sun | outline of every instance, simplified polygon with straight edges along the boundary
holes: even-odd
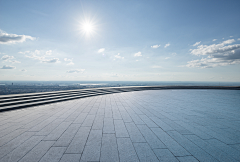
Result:
[[[89,22],[86,22],[82,24],[82,31],[87,34],[91,34],[93,32],[94,28],[93,24]]]

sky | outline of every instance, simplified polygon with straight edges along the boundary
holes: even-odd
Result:
[[[209,1],[201,0],[151,0],[147,1],[137,0],[98,0],[43,0],[39,1],[25,0],[0,0],[0,80],[47,81],[195,81],[240,82],[240,0],[213,0]]]

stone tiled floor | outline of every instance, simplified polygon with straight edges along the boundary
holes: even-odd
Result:
[[[37,161],[44,162],[52,162],[59,161],[63,162],[80,161],[107,161],[111,162],[124,161],[144,161],[148,162],[153,161],[179,161],[183,162],[206,161],[228,161],[226,162],[240,161],[240,91],[228,90],[159,90],[153,91],[129,92],[99,96],[42,106],[0,113],[0,162],[8,161],[33,162]]]

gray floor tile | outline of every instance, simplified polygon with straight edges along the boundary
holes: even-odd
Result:
[[[141,162],[156,162],[160,161],[158,159],[150,147],[147,143],[133,143],[138,156]]]
[[[159,140],[157,136],[153,133],[151,129],[150,129],[145,125],[137,125],[138,128],[144,137],[145,139],[148,143],[152,149],[161,148],[166,148],[166,146],[162,143],[163,142]]]
[[[38,162],[44,155],[54,143],[54,141],[42,141],[37,145],[29,152],[18,162]]]
[[[80,127],[81,124],[71,124],[67,129],[60,137],[55,143],[54,146],[60,146],[58,147],[68,146],[74,137]]]
[[[113,120],[113,118],[104,118],[104,122],[103,133],[115,133],[114,125]]]
[[[158,158],[160,162],[178,162],[177,158],[167,149],[155,149],[153,150],[155,154]]]
[[[62,158],[61,158],[60,162],[79,162],[80,160],[81,154],[63,154]]]
[[[114,162],[112,161],[116,162],[119,161],[117,145],[115,134],[103,134],[102,140],[101,155],[100,161],[109,162]]]
[[[183,156],[192,155],[188,152],[174,140],[166,133],[160,128],[151,128],[151,129],[155,134],[166,146],[175,156]]]
[[[66,147],[51,147],[45,155],[41,158],[40,162],[59,162],[64,153],[66,149]]]
[[[91,128],[89,127],[80,127],[80,128],[71,142],[66,151],[66,153],[75,154],[81,154],[83,152],[85,145],[87,141],[88,136]]]
[[[198,160],[192,156],[186,156],[182,157],[177,157],[180,162],[198,162]]]
[[[129,137],[129,135],[124,123],[123,120],[114,120],[114,124],[116,133],[116,137]]]
[[[131,138],[117,138],[118,149],[119,153],[120,162],[138,162],[139,160],[132,143],[130,139]]]
[[[134,123],[125,123],[127,129],[130,137],[133,143],[134,142],[146,142],[146,141],[138,129]]]

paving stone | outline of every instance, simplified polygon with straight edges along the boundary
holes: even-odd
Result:
[[[180,162],[199,162],[197,159],[192,156],[186,156],[182,157],[177,157]]]
[[[146,141],[138,129],[134,123],[125,123],[127,129],[131,140],[133,141],[131,142],[146,142]]]
[[[100,159],[101,139],[102,141],[102,130],[91,130],[91,131],[88,138],[87,142],[82,155],[81,157],[81,161],[99,161]]]
[[[40,162],[59,162],[64,153],[66,149],[66,147],[51,147],[45,155],[41,158]]]
[[[174,140],[166,133],[160,128],[151,128],[151,129],[156,135],[167,147],[175,156],[183,156],[192,155],[188,152]]]
[[[152,131],[153,130],[149,129],[146,125],[137,125],[138,128],[144,137],[145,139],[148,143],[152,149],[161,148],[166,148],[166,147],[157,137]]]
[[[61,158],[60,162],[79,162],[80,160],[81,154],[63,154],[62,158]]]
[[[1,159],[0,160],[2,162],[14,162],[19,160],[28,152],[43,139],[43,136],[32,136],[31,138],[26,141],[18,147],[8,154]]]
[[[116,133],[116,137],[129,137],[129,135],[124,123],[123,120],[114,120],[114,124]]]
[[[116,162],[119,161],[117,145],[115,134],[103,134],[102,140],[101,155],[100,161],[109,162],[114,162],[112,161]]]
[[[68,146],[74,137],[81,125],[82,124],[71,124],[67,129],[55,143],[54,146],[60,146],[58,147]]]
[[[120,112],[122,117],[122,118],[124,122],[132,122],[132,118],[130,116],[127,112],[128,111],[122,111]]]
[[[155,149],[153,150],[155,154],[158,158],[160,162],[178,162],[177,158],[167,149]]]
[[[36,133],[33,132],[26,132],[22,134],[9,142],[4,145],[0,148],[0,158],[1,158],[7,154],[9,153],[20,145],[27,140]]]
[[[145,123],[148,127],[158,127],[150,118],[145,115],[139,115],[139,116]]]
[[[139,160],[134,148],[134,147],[130,139],[131,138],[117,138],[118,151],[119,153],[120,162],[138,162]]]
[[[114,127],[113,118],[104,118],[104,122],[103,133],[115,133]]]
[[[82,114],[78,114],[80,115],[75,119],[73,123],[79,123],[79,124],[83,123],[83,122],[87,116],[88,113],[80,113]]]
[[[227,162],[232,161],[230,162],[238,161],[234,159],[222,151],[206,142],[198,137],[194,135],[185,135],[187,138],[200,147],[208,153],[214,157],[218,160],[221,161],[229,161]]]
[[[69,122],[62,122],[61,124],[48,135],[42,140],[58,140],[58,139],[67,128],[68,128],[71,123]]]
[[[199,147],[195,144],[189,140],[187,138],[176,131],[169,131],[168,134],[174,139],[189,152],[200,161],[207,162],[212,161],[210,162],[219,161],[216,159],[212,156]]]
[[[75,154],[81,154],[83,152],[85,145],[87,141],[87,140],[91,127],[80,127],[80,128],[71,142],[66,151],[66,153]]]
[[[95,115],[87,115],[87,116],[82,124],[82,126],[92,126],[93,122],[95,118]]]
[[[167,124],[157,117],[151,117],[151,118],[159,127],[165,131],[170,131],[175,129],[172,128]]]
[[[0,146],[1,146],[7,143],[18,136],[22,134],[27,130],[25,129],[18,129],[12,132],[6,136],[0,138]]]
[[[158,159],[150,147],[147,143],[133,143],[134,146],[138,156],[141,162],[155,162],[159,161]]]
[[[209,140],[204,140],[207,142],[212,146],[213,146],[221,150],[229,155],[231,157],[236,159],[234,160],[240,160],[240,154],[239,150],[237,150],[216,139],[211,139]]]
[[[102,130],[103,128],[103,122],[104,116],[96,116],[94,122],[92,126],[92,129],[98,129]]]
[[[54,141],[41,141],[41,142],[37,144],[34,148],[23,157],[19,162],[38,162],[44,155],[54,143]]]
[[[49,134],[65,120],[63,119],[57,119],[55,120],[42,129],[38,132],[35,134],[41,136],[45,136]]]

